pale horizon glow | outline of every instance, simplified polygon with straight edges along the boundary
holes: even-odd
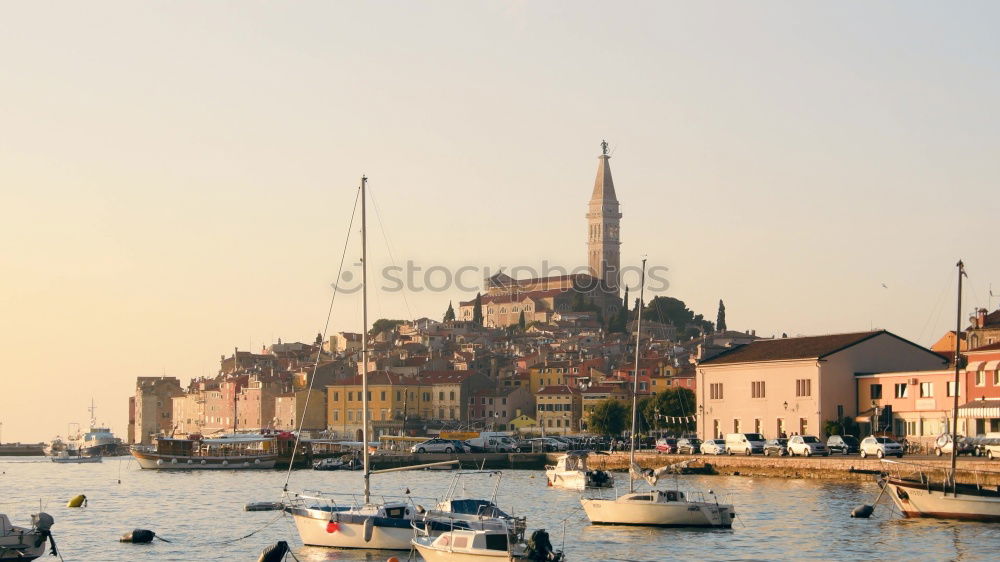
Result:
[[[970,274],[963,309],[1000,306],[1000,280],[995,223],[1000,210],[995,184],[1000,166],[1000,43],[994,29],[1000,10],[996,3],[854,2],[836,4],[607,2],[149,3],[6,3],[0,6],[0,230],[5,242],[0,268],[0,316],[6,361],[0,379],[2,441],[45,442],[86,420],[93,397],[98,419],[126,438],[127,402],[138,376],[214,376],[221,356],[282,340],[311,342],[322,326],[359,178],[367,173],[395,261],[452,268],[555,264],[571,269],[586,264],[586,210],[603,138],[610,142],[616,191],[622,206],[622,264],[637,265],[641,254],[669,269],[667,293],[714,321],[719,298],[725,301],[729,327],[770,337],[885,329],[926,346],[955,326],[955,263],[962,258]],[[372,295],[369,318],[440,318],[449,304],[475,295],[454,291]],[[331,331],[360,331],[360,297],[353,294],[337,300]],[[375,213],[370,215],[373,270],[390,264]]]

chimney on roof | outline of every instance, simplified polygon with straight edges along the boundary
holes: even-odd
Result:
[[[976,313],[976,317],[975,326],[977,328],[982,328],[985,326],[986,316],[988,311],[984,308],[979,308]]]

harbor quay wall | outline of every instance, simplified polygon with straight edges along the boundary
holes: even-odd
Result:
[[[888,470],[891,465],[871,457],[863,459],[858,456],[804,457],[785,457],[706,455],[665,455],[644,452],[635,454],[639,467],[654,469],[688,460],[693,460],[686,472],[701,474],[800,479],[815,479],[849,481],[872,481],[875,475]],[[963,482],[978,482],[983,485],[1000,486],[1000,463],[978,458],[960,457],[958,461],[959,480]],[[589,468],[623,472],[627,471],[629,456],[626,451],[605,455],[591,455],[588,459]],[[922,458],[911,461],[920,465],[898,465],[903,473],[922,469],[930,474],[940,476],[941,471],[950,468],[950,459],[928,459]],[[554,464],[559,454],[550,452],[548,464]],[[969,471],[995,471],[977,473]]]

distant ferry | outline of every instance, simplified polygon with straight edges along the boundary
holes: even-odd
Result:
[[[193,435],[186,438],[161,437],[156,439],[154,449],[135,445],[130,452],[137,460],[142,469],[163,470],[206,470],[270,469],[276,465],[277,457],[276,437],[252,434],[231,434],[213,438],[204,438],[198,435]]]

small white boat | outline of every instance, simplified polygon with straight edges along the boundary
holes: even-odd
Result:
[[[64,450],[51,457],[51,461],[55,463],[67,464],[90,463],[98,463],[102,462],[102,457],[98,455],[96,456],[84,456],[79,454],[79,451],[73,450]]]
[[[548,486],[582,491],[588,488],[608,488],[613,486],[614,480],[612,475],[608,471],[590,469],[587,462],[588,456],[588,451],[571,451],[558,457],[556,466],[546,466],[546,476]]]
[[[15,560],[21,561],[34,560],[44,555],[46,548],[46,542],[51,539],[50,529],[53,521],[52,517],[45,513],[32,514],[32,528],[27,528],[13,525],[5,514],[0,513],[0,561]],[[53,541],[52,551],[55,555],[55,546]]]
[[[491,530],[454,530],[443,533],[436,537],[424,536],[413,538],[411,544],[427,562],[468,562],[545,560],[558,561],[564,560],[562,552],[552,550],[547,534],[544,530],[536,531],[532,537],[533,549],[524,541],[511,541],[508,533]]]

